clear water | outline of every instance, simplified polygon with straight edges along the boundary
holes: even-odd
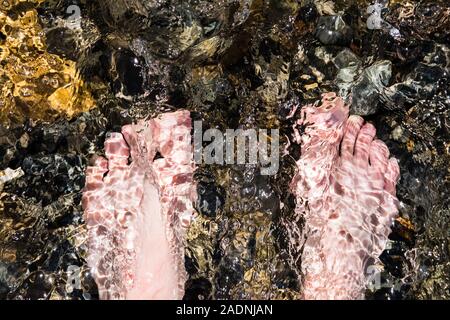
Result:
[[[449,32],[447,28],[450,10],[446,1],[403,2],[391,1],[378,9],[366,1],[178,0],[128,0],[80,1],[8,0],[0,4],[0,81],[2,85],[0,110],[0,299],[96,299],[97,290],[85,263],[86,247],[80,200],[85,168],[93,154],[102,154],[105,134],[139,118],[181,108],[190,109],[193,119],[200,119],[211,128],[280,128],[283,147],[291,133],[292,121],[285,118],[293,105],[316,101],[322,92],[337,91],[353,100],[353,111],[376,124],[378,135],[400,161],[402,175],[397,191],[402,204],[401,219],[395,222],[389,246],[382,256],[382,288],[367,291],[367,297],[379,299],[449,298],[450,268],[449,199]],[[258,168],[250,165],[233,166],[201,165],[196,174],[200,198],[197,207],[199,217],[189,231],[185,265],[189,275],[185,299],[236,298],[297,298],[301,287],[293,268],[286,263],[287,245],[283,222],[293,219],[294,199],[288,188],[299,153],[298,146],[290,145],[288,157],[282,157],[278,174],[271,177],[258,175]]]

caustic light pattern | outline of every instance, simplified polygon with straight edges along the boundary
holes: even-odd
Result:
[[[112,133],[105,143],[106,159],[99,157],[87,171],[87,182],[84,194],[85,217],[88,224],[90,244],[89,264],[93,269],[101,298],[120,298],[141,299],[182,298],[185,280],[183,235],[193,215],[192,201],[196,198],[193,177],[194,168],[191,143],[189,111],[164,114],[149,121],[123,127],[122,133]],[[324,95],[320,106],[310,105],[303,108],[297,124],[305,126],[303,135],[295,128],[297,142],[301,144],[302,154],[297,162],[298,170],[291,186],[297,198],[297,214],[304,216],[307,225],[301,236],[305,239],[301,259],[305,299],[363,299],[366,269],[378,258],[385,246],[393,217],[397,214],[398,201],[395,196],[395,186],[399,176],[399,168],[395,158],[389,158],[389,151],[385,144],[375,138],[376,128],[358,116],[348,116],[348,108],[340,97],[330,93]],[[131,163],[127,162],[131,154]]]
[[[99,289],[99,297],[105,299],[182,299],[186,277],[184,266],[184,233],[190,222],[194,211],[192,204],[196,197],[193,179],[194,164],[191,143],[191,120],[188,111],[180,111],[173,113],[167,113],[157,118],[134,125],[123,126],[122,133],[112,133],[105,142],[106,159],[98,156],[93,166],[88,167],[83,202],[89,237],[89,254],[88,261]]]
[[[320,106],[309,105],[301,110],[302,115],[296,124],[306,126],[303,135],[296,131],[297,142],[301,143],[302,154],[297,162],[298,172],[292,182],[292,188],[297,198],[296,213],[303,216],[307,224],[302,234],[304,239],[301,260],[305,299],[363,299],[367,269],[375,263],[385,246],[389,234],[392,220],[398,213],[398,202],[395,188],[400,172],[396,159],[389,157],[389,150],[383,142],[377,139],[375,127],[358,116],[348,116],[349,110],[341,98],[331,92],[323,96]]]

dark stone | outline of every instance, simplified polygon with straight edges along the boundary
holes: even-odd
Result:
[[[114,70],[117,75],[117,77],[114,82],[113,89],[116,93],[121,92],[126,96],[135,96],[144,92],[145,71],[144,66],[142,59],[138,58],[132,51],[128,50],[119,50],[114,57],[114,62],[115,70]]]
[[[211,298],[212,284],[207,279],[203,278],[198,278],[196,279],[189,279],[186,284],[186,289],[185,294],[183,298],[185,300],[200,300],[209,299]]]
[[[208,217],[215,217],[218,211],[222,209],[225,202],[223,197],[224,191],[213,183],[212,182],[208,183],[200,181],[197,186],[197,192],[198,196],[197,203],[197,207],[200,213]]]
[[[351,28],[347,26],[341,16],[337,15],[335,16],[322,16],[319,18],[315,33],[315,35],[323,44],[328,45],[340,45],[344,46],[350,42],[352,37],[352,32]]]
[[[319,16],[319,14],[314,4],[309,4],[300,8],[297,18],[305,22],[309,23],[315,21]]]

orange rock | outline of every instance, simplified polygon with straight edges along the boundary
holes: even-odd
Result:
[[[33,7],[16,16],[9,15],[10,11],[19,3],[26,1],[21,0],[5,2],[0,5],[0,31],[7,37],[0,45],[0,57],[3,62],[0,66],[0,84],[2,85],[0,101],[0,123],[7,125],[15,123],[20,123],[28,119],[50,121],[58,117],[63,116],[70,118],[88,110],[94,107],[94,102],[86,86],[80,77],[74,61],[68,60],[47,52],[45,34],[39,23],[37,12]],[[39,5],[43,0],[27,1]]]

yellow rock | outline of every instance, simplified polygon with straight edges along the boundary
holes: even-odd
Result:
[[[35,9],[43,0],[8,0],[0,3],[0,31],[7,37],[0,45],[0,83],[1,87],[0,108],[0,123],[7,125],[14,123],[20,123],[28,119],[50,121],[62,116],[70,118],[88,110],[94,107],[94,102],[86,86],[80,77],[74,61],[68,60],[47,52],[45,34],[39,23],[39,18]],[[27,6],[25,12],[19,12],[14,8],[20,3],[32,4],[35,6]],[[14,15],[8,14],[14,11]]]
[[[315,83],[307,85],[304,86],[306,90],[311,90],[317,88],[318,88],[318,83]]]
[[[409,219],[406,219],[402,217],[397,217],[396,219],[401,225],[409,230],[413,231],[414,229],[414,227],[412,223]]]
[[[413,140],[408,140],[407,144],[407,148],[409,152],[412,152],[414,148],[415,144]]]

